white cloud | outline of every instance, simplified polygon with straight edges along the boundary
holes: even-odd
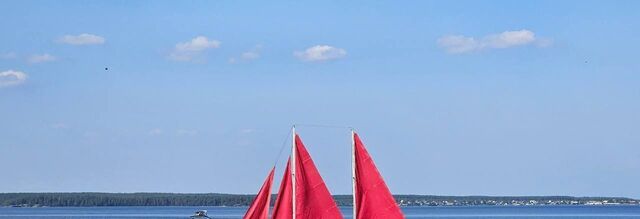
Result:
[[[295,56],[302,60],[307,61],[313,62],[320,61],[325,61],[342,58],[347,55],[347,51],[343,49],[330,46],[326,45],[318,45],[308,48],[304,51],[298,51],[294,52],[294,56]]]
[[[526,30],[521,30],[517,31],[507,31],[497,34],[487,36],[484,40],[487,45],[485,46],[492,48],[506,48],[516,46],[524,45],[532,43],[536,40],[535,35],[532,31]]]
[[[8,71],[0,72],[0,88],[3,87],[7,87],[12,86],[19,85],[23,83],[27,80],[27,74],[23,72],[11,70],[6,70]]]
[[[454,36],[449,36],[441,37],[438,41],[438,45],[444,48],[449,53],[464,53],[474,51],[480,49],[480,44],[475,39],[471,37],[467,37],[459,35]]]
[[[192,39],[192,40],[188,42],[178,43],[175,47],[177,51],[186,52],[196,52],[211,48],[218,48],[220,44],[220,42],[215,40],[209,40],[205,37],[203,36],[199,36]]]
[[[187,42],[182,42],[175,45],[175,47],[169,57],[170,59],[178,61],[190,61],[199,56],[203,52],[208,49],[212,49],[220,47],[220,42],[216,40],[210,40],[206,37],[202,36],[198,36]]]
[[[36,63],[49,62],[57,60],[57,57],[53,56],[49,54],[43,54],[41,55],[33,55],[29,57],[27,61],[34,64]]]
[[[523,29],[524,30],[510,31],[506,31],[501,33],[488,35],[478,39],[471,37],[460,35],[450,35],[439,38],[437,42],[439,46],[446,50],[449,53],[456,54],[467,53],[490,49],[502,49],[527,45],[535,43],[540,46],[544,45],[547,46],[551,45],[550,39],[540,39],[535,36],[535,33],[529,30]]]
[[[74,35],[66,35],[60,38],[58,41],[62,43],[73,45],[93,45],[104,44],[105,42],[105,38],[100,36],[95,35],[86,33],[82,33],[84,34]]]

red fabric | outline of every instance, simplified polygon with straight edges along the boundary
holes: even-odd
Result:
[[[242,219],[267,219],[269,214],[270,201],[271,193],[271,187],[273,180],[275,166],[270,172],[267,178],[264,182],[261,188],[247,211]]]
[[[290,168],[290,158],[287,163],[285,171],[283,175],[281,183],[276,201],[274,206],[272,215],[272,219],[292,219],[293,212],[292,207],[292,183],[290,175],[291,175]]]
[[[295,136],[296,152],[296,167],[295,171],[296,183],[296,219],[342,219],[343,217],[336,203],[331,195],[313,162],[310,156],[298,135]]]
[[[360,139],[358,135],[354,133],[355,153],[356,181],[356,219],[394,219],[405,218],[394,199],[382,177]]]

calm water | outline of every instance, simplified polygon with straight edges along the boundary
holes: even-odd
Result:
[[[453,219],[457,218],[472,219],[516,218],[521,219],[535,219],[539,218],[548,219],[594,218],[603,219],[629,219],[633,218],[640,219],[640,206],[552,206],[528,207],[523,206],[519,207],[407,207],[402,209],[406,217],[415,219],[426,218]],[[62,208],[0,208],[0,218],[67,218],[78,219],[85,218],[92,219],[105,218],[132,219],[155,218],[187,218],[196,210],[208,210],[209,216],[221,219],[236,219],[241,218],[246,208],[238,207],[64,207]],[[350,208],[342,208],[344,213],[352,212]]]

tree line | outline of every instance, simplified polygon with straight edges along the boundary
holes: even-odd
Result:
[[[28,207],[39,206],[62,207],[121,206],[248,206],[252,201],[255,195],[222,194],[216,193],[193,194],[171,193],[0,193],[0,206],[17,206]],[[559,196],[445,196],[420,195],[394,195],[397,204],[407,205],[496,205],[502,203],[530,203],[533,199],[537,203],[576,204],[584,204],[590,201],[606,201],[610,203],[633,204],[640,204],[640,201],[628,198],[616,197],[581,197]],[[334,199],[339,206],[352,206],[352,195],[335,195]],[[274,193],[272,199],[277,198]]]
[[[210,193],[206,194],[186,194],[164,193],[4,193],[0,195],[0,206],[45,206],[56,207],[75,206],[79,207],[98,206],[238,206],[249,205],[254,197],[254,195],[238,195]]]

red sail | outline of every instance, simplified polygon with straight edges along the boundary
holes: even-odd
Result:
[[[271,195],[271,187],[273,180],[274,172],[275,168],[273,168],[267,178],[264,182],[261,188],[247,211],[243,218],[244,219],[267,219],[269,214],[270,201]]]
[[[286,168],[284,173],[282,179],[277,198],[274,206],[272,215],[272,219],[293,219],[292,200],[292,183],[290,175],[291,175],[290,168],[290,158],[287,163]]]
[[[358,135],[354,133],[355,172],[356,182],[355,190],[356,206],[356,219],[393,219],[404,218],[400,208],[399,208],[394,199],[382,177],[360,139]]]
[[[295,178],[296,186],[295,190],[296,206],[296,219],[342,219],[343,217],[336,203],[331,195],[313,162],[310,156],[298,135],[295,136],[296,155]]]

